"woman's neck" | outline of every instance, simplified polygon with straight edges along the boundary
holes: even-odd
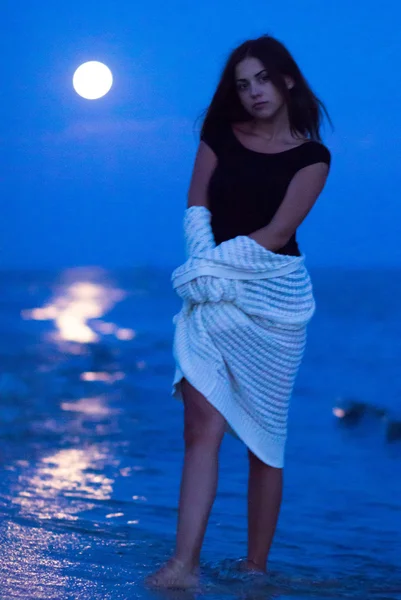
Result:
[[[267,119],[254,119],[250,124],[250,130],[253,134],[263,138],[267,141],[276,142],[292,138],[287,108],[283,106],[283,110],[276,114],[271,120]]]

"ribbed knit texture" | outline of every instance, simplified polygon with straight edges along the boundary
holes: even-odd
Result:
[[[216,247],[211,227],[211,213],[206,207],[194,206],[186,210],[184,220],[187,260],[172,273],[173,288],[183,300],[182,310],[174,317],[175,330],[173,352],[176,363],[172,395],[182,400],[180,382],[184,376],[227,420],[227,429],[241,439],[251,451],[265,463],[275,467],[283,467],[289,402],[306,343],[306,327],[314,312],[315,306],[310,278],[304,264],[304,257],[280,255],[269,251],[247,236],[239,236]]]

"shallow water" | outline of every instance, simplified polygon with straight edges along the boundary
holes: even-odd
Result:
[[[180,303],[171,290],[168,273],[141,270],[129,274],[80,269],[58,274],[29,274],[3,273],[0,277],[0,350],[2,369],[0,380],[0,489],[1,599],[122,599],[159,597],[225,599],[347,598],[391,600],[401,598],[401,440],[387,441],[388,422],[401,416],[401,279],[392,273],[312,272],[318,309],[310,327],[305,361],[299,375],[291,409],[284,502],[267,578],[238,575],[234,562],[246,553],[246,451],[240,442],[227,436],[223,443],[219,490],[207,533],[202,562],[202,591],[196,594],[180,592],[158,593],[145,589],[142,579],[168,556],[173,546],[182,453],[182,406],[170,397],[173,364],[171,354],[172,318]],[[351,398],[385,409],[389,416],[366,415],[354,423],[335,418],[332,411],[339,398]]]

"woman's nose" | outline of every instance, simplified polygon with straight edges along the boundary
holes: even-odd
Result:
[[[250,93],[252,98],[254,98],[261,94],[257,84],[251,82],[250,87]]]

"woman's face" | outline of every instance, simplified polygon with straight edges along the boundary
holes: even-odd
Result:
[[[257,58],[249,57],[238,63],[235,70],[236,85],[239,98],[243,106],[251,116],[261,119],[268,119],[274,116],[285,104],[283,97],[276,87],[271,82],[268,71],[261,62]],[[291,87],[291,82],[286,83]]]

